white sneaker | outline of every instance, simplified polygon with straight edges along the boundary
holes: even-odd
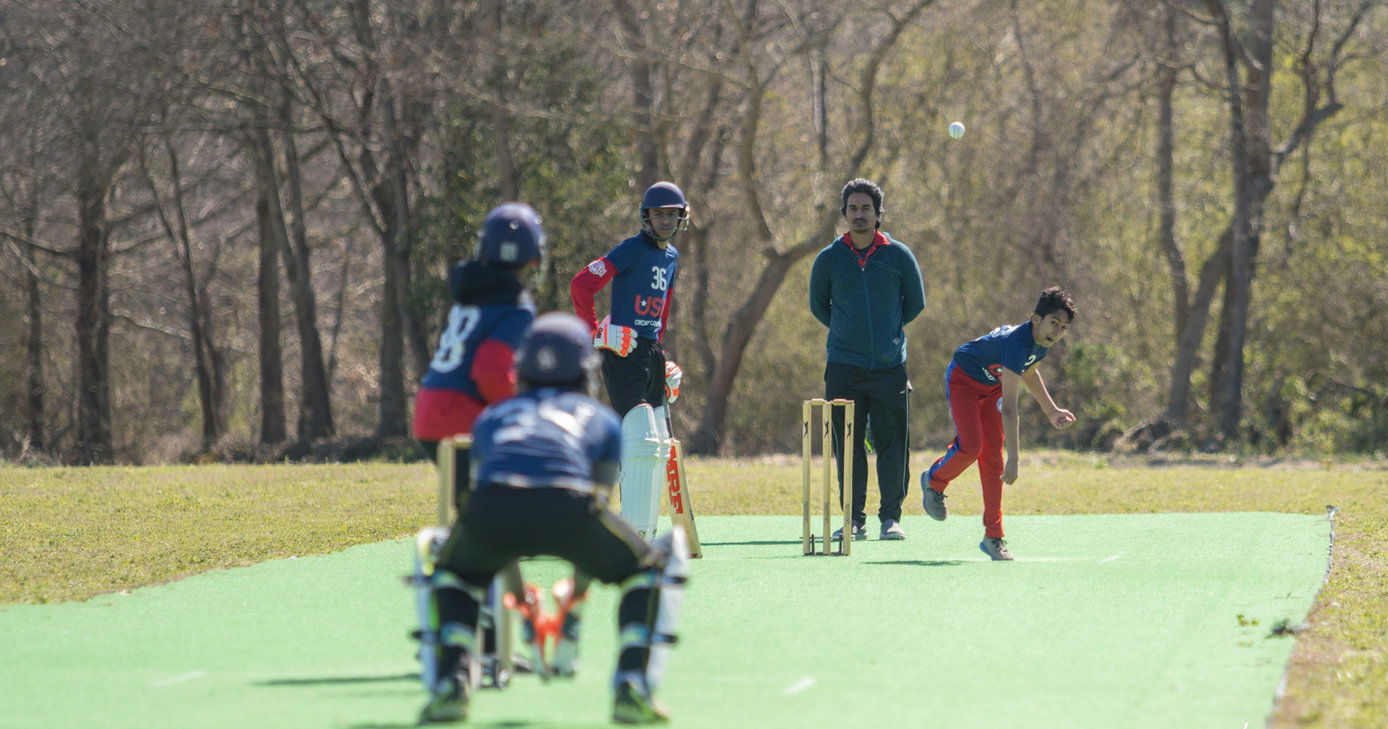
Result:
[[[927,473],[922,473],[921,479],[922,495],[922,504],[925,511],[933,520],[944,521],[948,515],[948,509],[945,502],[946,496],[942,492],[932,489],[929,485]]]
[[[1010,552],[1004,539],[998,538],[985,538],[979,544],[979,548],[994,561],[1012,561],[1016,559]]]
[[[853,541],[859,541],[867,539],[867,534],[865,525],[854,523],[852,529]],[[832,537],[833,540],[842,540],[842,528],[834,531]]]

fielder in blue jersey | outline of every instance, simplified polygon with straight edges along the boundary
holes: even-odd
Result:
[[[573,675],[580,611],[590,577],[623,588],[617,618],[622,642],[614,678],[613,721],[637,725],[665,721],[669,717],[655,697],[672,644],[686,576],[688,548],[678,527],[652,545],[607,509],[607,498],[615,480],[622,447],[620,422],[612,410],[591,397],[598,357],[585,324],[570,314],[550,313],[537,318],[521,344],[516,366],[521,393],[486,409],[474,424],[472,458],[474,493],[428,577],[428,606],[421,625],[423,678],[431,696],[420,718],[425,721],[456,721],[465,717],[470,694],[469,657],[478,651],[479,617],[487,586],[498,572],[522,556],[553,555],[573,563],[577,581],[561,608],[563,629],[553,666],[555,675]]]
[[[678,270],[679,253],[671,241],[689,225],[689,204],[679,187],[669,182],[658,182],[646,190],[638,210],[643,229],[577,273],[569,285],[575,312],[592,330],[594,345],[603,352],[602,372],[611,406],[623,420],[625,455],[621,477],[621,515],[645,536],[654,536],[671,438],[667,405],[677,399],[682,375],[678,365],[666,360],[661,343],[668,322]],[[611,283],[610,314],[601,322],[597,319],[595,300],[596,293]]]
[[[921,476],[924,509],[933,519],[944,520],[948,514],[944,494],[946,486],[976,461],[982,488],[984,536],[979,548],[996,562],[1014,559],[1004,540],[1002,502],[1003,485],[1014,483],[1018,475],[1019,432],[1018,399],[1023,385],[1042,408],[1055,428],[1065,427],[1076,421],[1072,412],[1056,406],[1036,366],[1068,331],[1077,312],[1071,296],[1055,286],[1044,289],[1029,320],[1017,325],[1004,325],[957,348],[945,375],[946,394],[957,435],[942,456]]]

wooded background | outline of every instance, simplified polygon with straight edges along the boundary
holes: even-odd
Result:
[[[886,191],[884,228],[915,251],[927,286],[926,312],[908,327],[913,449],[938,450],[951,434],[941,378],[952,349],[1000,324],[1022,321],[1044,284],[1065,284],[1082,309],[1073,331],[1041,366],[1059,403],[1077,412],[1077,427],[1053,432],[1030,406],[1023,417],[1024,443],[1080,448],[1189,448],[1322,454],[1383,451],[1388,438],[1388,21],[1382,0],[859,0],[653,0],[466,2],[453,0],[0,0],[0,283],[0,456],[46,462],[86,463],[293,457],[322,442],[391,443],[408,434],[412,397],[447,310],[444,276],[451,260],[471,253],[481,215],[500,201],[525,199],[543,214],[551,250],[536,300],[541,310],[568,309],[568,279],[636,229],[639,193],[658,178],[680,183],[693,204],[693,227],[678,240],[682,264],[667,349],[686,371],[675,427],[694,453],[791,452],[797,445],[800,400],[822,393],[824,330],[808,312],[806,286],[812,256],[843,229],[837,192],[850,177],[873,177]],[[969,127],[960,141],[944,133],[954,119]]]

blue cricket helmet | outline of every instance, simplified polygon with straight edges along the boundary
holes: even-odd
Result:
[[[681,189],[672,182],[662,181],[652,185],[645,191],[641,204],[642,210],[653,208],[678,208],[687,211],[689,207],[685,196]]]
[[[516,267],[542,258],[545,252],[545,236],[539,214],[531,207],[523,203],[514,202],[501,205],[490,211],[485,218],[479,235],[478,258],[485,263],[507,267]]]
[[[639,214],[643,227],[650,235],[658,240],[666,240],[670,239],[687,229],[689,222],[689,213],[690,207],[684,194],[680,188],[672,182],[662,181],[652,185],[645,191],[640,205]],[[656,208],[672,208],[680,210],[680,220],[675,230],[671,235],[664,237],[657,236],[650,224],[650,220],[647,211]]]
[[[517,378],[534,384],[545,385],[584,385],[598,365],[599,354],[592,344],[589,328],[576,316],[561,312],[550,312],[537,317],[523,339],[516,355]]]

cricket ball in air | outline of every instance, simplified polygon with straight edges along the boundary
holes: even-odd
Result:
[[[958,139],[964,135],[965,131],[965,127],[963,123],[958,121],[954,121],[948,127],[948,133],[951,138]]]

